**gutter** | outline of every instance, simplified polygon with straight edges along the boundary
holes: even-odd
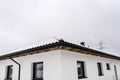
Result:
[[[18,80],[20,80],[21,66],[20,63],[19,63],[12,58],[10,57],[8,58],[19,66],[18,76]]]

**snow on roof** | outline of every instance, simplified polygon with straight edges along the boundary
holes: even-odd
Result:
[[[12,53],[24,50],[31,48],[33,48],[39,46],[45,45],[51,43],[57,42],[58,40],[54,38],[50,38],[48,39],[39,41],[32,43],[30,43],[26,45],[20,46],[20,47],[10,51],[0,54],[0,56],[10,53]]]
[[[62,39],[49,38],[49,39],[39,41],[25,45],[10,51],[4,53],[0,55],[1,56],[2,56],[14,53],[21,51],[22,51],[33,48],[33,49],[37,47],[43,46],[48,44],[52,45],[52,43],[55,43],[55,45],[57,41],[59,44]],[[70,43],[71,41],[70,42],[66,42],[65,40],[65,43],[63,39],[63,43],[69,44],[69,45],[74,47],[75,46],[79,47],[83,49],[91,51],[96,52],[103,54],[106,54],[111,56],[115,56],[116,55],[110,54],[109,54],[105,52],[98,50],[87,47],[79,45],[81,44],[75,43]],[[118,56],[116,56],[116,57],[117,57]]]
[[[106,57],[114,59],[120,60],[120,57],[110,54],[103,52],[90,48],[79,45],[65,41],[61,39],[58,40],[54,39],[48,39],[43,41],[37,42],[37,43],[22,47],[13,51],[7,52],[7,54],[1,55],[0,58],[2,59],[8,57],[14,56],[26,53],[32,52],[33,51],[46,49],[57,46],[58,47],[57,50],[58,48],[61,49],[61,46],[67,47],[66,46],[69,47],[74,51],[75,49],[79,49],[80,51],[83,50],[91,52],[89,53],[90,55],[92,51],[93,53],[92,52],[92,56],[94,52],[94,55],[98,55],[104,57]],[[67,48],[65,49],[69,50]]]

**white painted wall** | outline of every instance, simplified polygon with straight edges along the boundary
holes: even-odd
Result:
[[[77,61],[85,61],[86,73],[86,74],[88,78],[80,79],[81,80],[114,80],[113,77],[114,76],[115,76],[113,65],[116,65],[117,67],[117,68],[119,79],[120,80],[120,61],[115,60],[106,58],[99,57],[90,55],[82,54],[75,52],[68,51],[62,50],[61,51],[61,62],[62,68],[61,66],[62,74],[62,80],[78,80],[77,69]],[[103,66],[103,68],[104,76],[98,76],[98,73],[97,62],[101,62]],[[107,70],[106,67],[106,63],[110,63],[111,69],[112,70]]]
[[[43,74],[44,80],[61,80],[61,78],[60,71],[61,73],[60,66],[60,55],[59,51],[49,51],[51,52],[47,52],[38,54],[30,55],[22,57],[15,58],[15,60],[21,64],[21,80],[32,80],[32,64],[35,62],[39,62],[43,61],[44,68],[44,72]],[[6,66],[11,65],[13,65],[14,70],[13,71],[13,80],[17,80],[18,78],[17,79],[18,75],[17,77],[18,73],[18,65],[17,65],[13,62],[10,60],[2,60],[4,61],[0,61],[0,80],[4,80],[5,78],[5,72],[6,72],[5,70]]]
[[[35,62],[39,62],[43,61],[44,69],[44,80],[78,80],[77,71],[77,61],[85,61],[86,67],[86,73],[88,78],[82,79],[80,80],[113,80],[114,72],[113,65],[117,65],[118,75],[120,80],[120,61],[99,57],[94,56],[90,55],[82,54],[75,52],[68,51],[64,50],[57,50],[55,51],[51,51],[43,53],[31,55],[15,58],[16,61],[20,63],[22,67],[21,68],[21,80],[32,80],[32,64]],[[18,70],[18,65],[15,64],[15,63],[8,59],[9,60],[4,60],[0,61],[0,80],[4,80],[5,78],[6,66],[11,65],[13,65],[14,70],[13,71],[13,80],[17,80]],[[103,66],[104,76],[99,77],[98,75],[97,62],[99,62],[103,63]],[[106,63],[110,63],[112,69],[110,70],[106,70]]]

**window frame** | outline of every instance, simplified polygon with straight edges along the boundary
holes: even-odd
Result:
[[[106,63],[106,66],[107,70],[111,70],[110,64],[108,63]]]
[[[84,61],[77,61],[77,69],[78,79],[87,78],[86,76],[86,72],[85,63]],[[80,78],[79,75],[78,70],[79,72],[78,68],[78,64],[81,64],[82,72],[82,76]]]
[[[98,62],[97,64],[98,70],[98,76],[104,76],[103,70],[103,66],[102,63]]]
[[[36,65],[39,64],[43,64],[43,62],[34,62],[33,65],[33,72],[32,77],[33,75],[33,80],[43,80],[43,76],[42,78],[36,78],[36,72],[37,74],[36,69]],[[43,67],[43,66],[42,65],[42,67]]]
[[[4,80],[12,80],[12,77],[10,77],[10,68],[12,67],[12,74],[11,75],[13,75],[13,65],[8,65],[6,71],[6,79]]]

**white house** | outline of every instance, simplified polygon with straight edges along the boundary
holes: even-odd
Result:
[[[36,47],[8,54],[0,56],[0,80],[120,80],[120,57],[109,54],[95,50],[71,43],[61,40],[59,40],[59,41]]]

